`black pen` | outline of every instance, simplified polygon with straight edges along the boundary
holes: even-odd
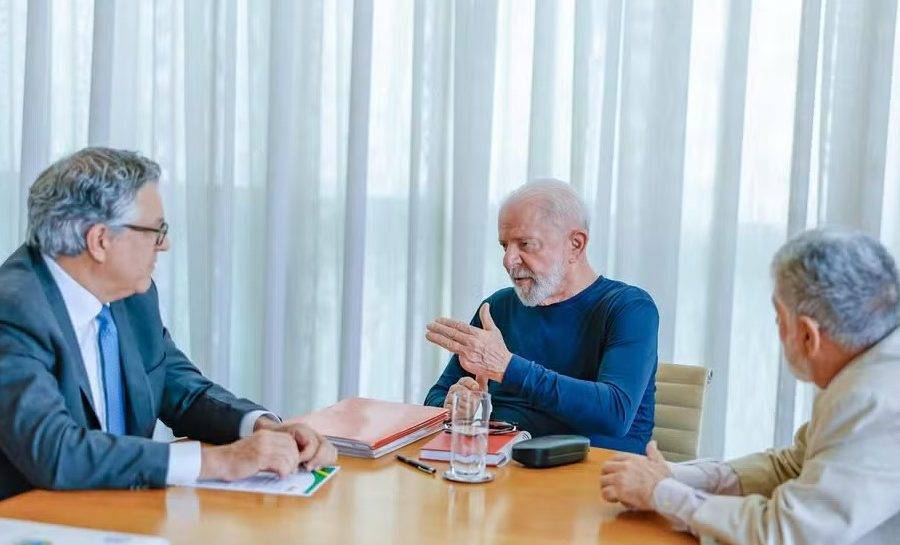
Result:
[[[418,461],[402,455],[396,454],[396,459],[419,470],[432,475],[436,473],[436,469],[435,468],[422,463]]]

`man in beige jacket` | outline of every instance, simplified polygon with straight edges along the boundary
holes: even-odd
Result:
[[[815,402],[811,420],[798,430],[793,446],[743,457],[726,463],[705,461],[666,464],[651,441],[646,456],[620,455],[603,465],[601,479],[602,495],[608,501],[619,501],[632,508],[659,511],[678,527],[700,536],[702,541],[744,544],[900,544],[900,301],[900,286],[894,261],[879,243],[862,234],[818,230],[806,232],[782,246],[771,264],[775,287],[773,297],[781,342],[788,362],[797,379],[814,383],[822,389]]]

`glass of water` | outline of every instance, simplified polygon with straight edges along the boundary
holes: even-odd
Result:
[[[485,460],[487,451],[491,405],[490,393],[485,392],[463,391],[454,393],[451,402],[451,434],[450,469],[446,476],[452,480],[468,482],[485,482],[493,477],[485,471]]]

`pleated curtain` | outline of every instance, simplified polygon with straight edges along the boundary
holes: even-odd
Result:
[[[62,155],[89,144],[131,148],[155,158],[165,171],[161,186],[173,248],[160,260],[156,275],[164,316],[175,339],[209,377],[286,415],[304,413],[353,394],[419,403],[449,357],[424,341],[424,325],[438,314],[469,320],[481,298],[508,284],[496,238],[497,209],[504,195],[528,179],[554,177],[571,183],[591,209],[590,259],[599,273],[647,288],[660,307],[660,358],[713,368],[702,441],[703,455],[730,456],[785,443],[808,414],[814,391],[797,385],[782,362],[770,299],[769,261],[776,248],[793,233],[822,224],[864,229],[900,255],[900,92],[896,1],[835,0],[632,0],[416,0],[139,0],[0,0],[0,250],[6,256],[24,240],[26,191],[40,170]]]

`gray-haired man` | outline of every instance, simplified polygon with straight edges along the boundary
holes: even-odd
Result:
[[[799,380],[812,382],[823,389],[815,401],[811,421],[800,428],[791,447],[751,455],[726,463],[708,462],[669,465],[649,449],[648,456],[619,456],[603,466],[601,481],[604,499],[618,501],[635,508],[656,510],[705,540],[745,544],[895,544],[900,531],[900,330],[900,286],[894,261],[881,245],[865,235],[833,231],[810,231],[786,243],[775,256],[772,267],[775,285],[773,297],[781,342],[791,369]]]
[[[203,478],[238,479],[266,469],[286,476],[300,465],[315,466],[332,463],[337,456],[333,445],[302,424],[282,425],[275,416],[248,400],[240,399],[203,377],[173,342],[160,320],[156,290],[151,279],[157,253],[168,249],[167,227],[157,186],[160,172],[157,164],[132,152],[89,147],[57,162],[41,174],[30,189],[28,239],[0,268],[0,499],[34,488],[65,489],[159,487]],[[201,446],[198,442],[160,443],[150,440],[157,417],[181,434],[213,445]]]

